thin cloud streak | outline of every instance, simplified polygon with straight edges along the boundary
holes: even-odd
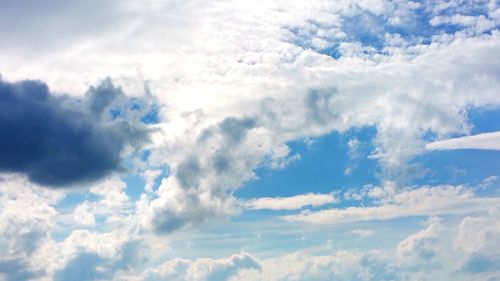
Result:
[[[458,138],[454,138],[430,143],[425,146],[426,150],[446,150],[469,149],[494,150],[500,150],[500,132],[492,132],[488,133],[484,133],[471,136],[467,136]]]

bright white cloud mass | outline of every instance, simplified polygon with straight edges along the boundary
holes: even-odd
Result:
[[[485,280],[500,280],[500,29],[500,4],[495,0],[421,0],[243,1],[239,0],[55,1],[27,1],[0,1],[0,255],[0,280],[270,280]]]

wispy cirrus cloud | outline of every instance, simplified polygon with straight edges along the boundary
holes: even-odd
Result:
[[[386,194],[378,199],[374,204],[367,206],[358,206],[342,208],[332,208],[324,210],[315,211],[305,210],[298,214],[282,216],[282,219],[292,222],[302,222],[316,224],[328,224],[354,222],[359,221],[386,220],[404,217],[421,216],[456,214],[464,214],[478,212],[485,212],[500,205],[500,198],[492,197],[476,197],[471,190],[460,186],[436,186],[432,187],[420,187],[412,190],[400,191],[396,191],[392,194]]]
[[[336,198],[331,194],[320,194],[309,193],[288,197],[266,197],[249,200],[244,203],[244,207],[248,209],[255,210],[265,209],[272,210],[291,210],[300,209],[306,206],[318,207],[327,204],[336,203]]]

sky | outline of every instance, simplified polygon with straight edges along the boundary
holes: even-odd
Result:
[[[301,281],[434,281],[500,281],[500,3],[496,0],[308,0],[217,0],[124,0],[0,1],[0,281],[42,280],[86,280]]]

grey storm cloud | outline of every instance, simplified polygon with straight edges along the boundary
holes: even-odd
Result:
[[[32,182],[51,187],[58,187],[96,180],[122,168],[121,152],[129,145],[137,149],[148,141],[148,128],[136,118],[137,112],[129,113],[133,111],[144,111],[140,101],[126,97],[120,88],[114,87],[110,79],[106,79],[96,87],[91,87],[83,98],[76,98],[63,95],[53,95],[46,84],[40,81],[27,80],[13,83],[0,81],[0,172],[12,172],[26,174]]]

